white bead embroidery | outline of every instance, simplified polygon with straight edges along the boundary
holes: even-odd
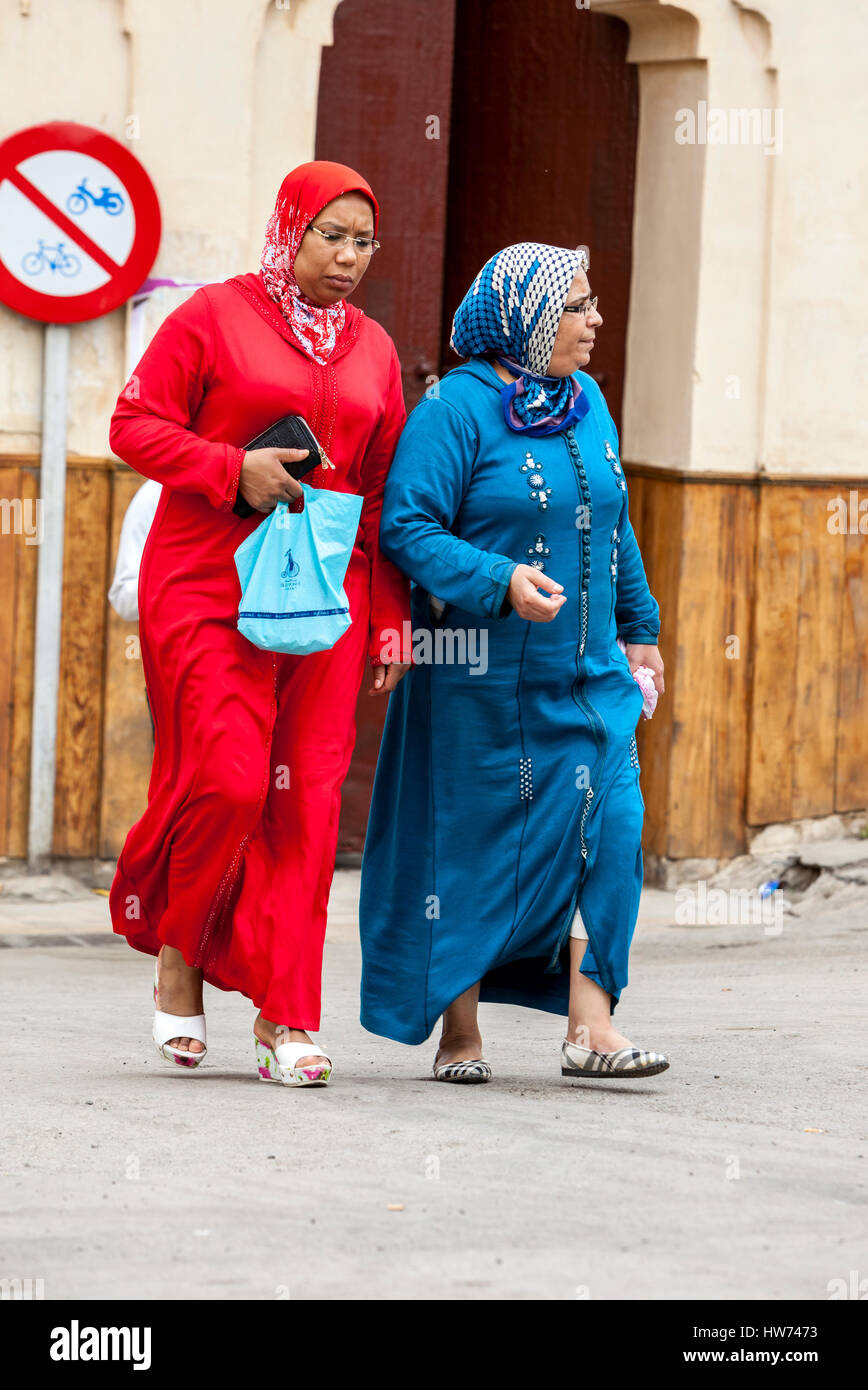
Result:
[[[594,794],[593,789],[589,787],[586,792],[586,797],[580,820],[580,832],[581,852],[582,858],[587,858],[588,851],[585,839],[585,822],[589,811],[592,798]]]
[[[580,655],[584,654],[585,647],[588,629],[588,591],[583,589],[580,596],[581,606],[581,627],[579,653]]]
[[[533,799],[532,771],[532,761],[531,757],[519,758],[520,782],[520,799]]]

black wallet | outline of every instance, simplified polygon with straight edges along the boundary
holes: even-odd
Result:
[[[319,465],[330,466],[325,454],[316,438],[302,416],[289,414],[278,420],[244,446],[246,451],[269,448],[309,449],[308,456],[295,462],[282,464],[285,470],[298,480]],[[243,497],[239,491],[232,511],[242,517],[249,517],[256,511]]]

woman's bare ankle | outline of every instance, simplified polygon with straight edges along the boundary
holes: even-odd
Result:
[[[478,1028],[448,1029],[444,1027],[439,1043],[435,1060],[438,1065],[467,1060],[475,1060],[482,1058],[482,1039]]]
[[[203,973],[200,968],[189,966],[178,949],[163,945],[159,954],[157,971],[158,1007],[165,1012],[191,1015],[202,1012],[202,995]]]
[[[155,1007],[161,1012],[186,1017],[201,1015],[204,1011],[202,989],[203,974],[201,969],[189,966],[180,951],[175,948],[163,945],[158,958]],[[179,1035],[168,1040],[169,1045],[183,1051],[201,1053],[205,1051],[205,1045],[199,1040]]]
[[[583,1048],[601,1052],[615,1051],[623,1047],[633,1045],[613,1025],[610,1020],[600,1020],[589,1023],[581,1022],[570,1019],[568,1023],[566,1038],[568,1042]]]
[[[308,1043],[315,1046],[307,1031],[265,1019],[260,1013],[254,1021],[254,1032],[259,1041],[273,1050],[285,1043],[294,1043],[299,1044]],[[319,1060],[315,1054],[308,1056],[302,1056],[295,1065],[300,1066]]]

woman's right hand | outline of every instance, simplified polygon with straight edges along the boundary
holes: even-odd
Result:
[[[513,608],[520,617],[530,621],[547,622],[552,620],[566,601],[562,586],[536,567],[519,563],[513,572],[508,589],[508,596]],[[538,592],[540,587],[554,596],[550,598]]]
[[[238,490],[248,504],[259,512],[270,512],[281,502],[291,502],[302,496],[302,486],[283,467],[283,462],[296,462],[308,456],[310,450],[296,449],[267,448],[246,452],[242,464]]]

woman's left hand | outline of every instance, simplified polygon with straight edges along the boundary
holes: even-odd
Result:
[[[664,692],[664,665],[658,646],[638,644],[625,643],[625,651],[632,673],[640,666],[647,666],[653,673],[655,687],[660,695]]]
[[[393,690],[409,668],[409,663],[391,663],[387,665],[380,664],[373,666],[373,686],[368,690],[368,695],[376,695],[388,693]]]

